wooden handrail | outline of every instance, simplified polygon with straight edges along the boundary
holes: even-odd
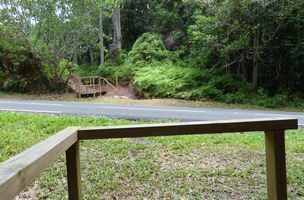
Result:
[[[107,79],[103,77],[100,77],[100,80],[104,81],[104,82],[114,89],[116,89],[116,87]]]
[[[78,140],[77,133],[77,128],[67,128],[55,135],[42,142],[37,144],[33,146],[27,150],[8,160],[0,164],[0,198],[6,200],[12,199],[28,185],[39,175],[42,170],[46,168],[58,158],[58,156],[64,152],[72,146]]]
[[[87,129],[71,127],[64,130],[18,155],[0,164],[0,197],[6,200],[12,199],[36,178],[40,173],[44,169],[54,162],[59,155],[66,151],[69,198],[71,200],[81,200],[80,183],[79,140],[96,139],[121,138],[160,136],[224,133],[261,131],[265,132],[267,163],[267,169],[268,199],[273,200],[287,200],[286,165],[284,135],[284,131],[288,129],[298,129],[298,119],[276,118],[278,119],[260,119],[236,120],[205,122],[172,123],[168,124],[119,126],[111,127],[87,128]]]
[[[79,138],[81,140],[95,139],[128,138],[140,137],[161,136],[183,135],[204,134],[228,133],[235,132],[246,132],[261,131],[280,130],[293,129],[297,128],[297,121],[293,119],[281,118],[275,119],[258,119],[236,120],[205,121],[197,122],[170,123],[160,124],[137,125],[106,127],[87,128],[78,130]]]
[[[81,77],[82,82],[83,81],[85,80],[98,79],[103,81],[107,84],[114,89],[116,89],[116,87],[106,78],[99,76],[87,76],[85,77]],[[92,85],[99,85],[97,84],[89,84]],[[84,84],[82,85],[87,85],[85,84]]]
[[[116,88],[109,80],[103,77],[97,76],[79,77],[75,75],[72,75],[69,79],[68,83],[71,88],[76,92],[77,96],[77,97],[81,97],[81,95],[92,95],[95,97],[102,94],[102,93],[107,91],[108,89],[107,85],[108,86],[115,90]]]

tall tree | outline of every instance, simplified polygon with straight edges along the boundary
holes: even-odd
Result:
[[[121,20],[121,10],[122,0],[116,0],[112,1],[113,8],[112,9],[112,23],[113,31],[112,29],[113,34],[112,35],[112,42],[110,52],[111,50],[111,55],[112,61],[116,62],[118,57],[119,57],[122,46],[122,39]]]
[[[105,52],[104,47],[104,36],[103,19],[103,9],[104,9],[103,7],[104,3],[103,5],[103,0],[101,0],[100,2],[99,21],[99,40],[100,56],[100,63],[98,64],[103,65],[104,65],[105,61],[105,55],[104,57]]]
[[[113,10],[112,18],[113,28],[113,46],[114,44],[115,48],[120,49],[122,48],[122,41],[121,24],[121,18],[120,9],[119,7],[115,7]]]

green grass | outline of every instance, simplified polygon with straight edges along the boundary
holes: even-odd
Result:
[[[84,200],[111,199],[266,199],[266,186],[264,140],[262,133],[251,133],[249,134],[237,134],[167,137],[160,137],[141,139],[122,139],[98,141],[81,141],[81,169]],[[0,161],[3,161],[61,129],[68,126],[95,126],[119,124],[142,123],[133,121],[91,117],[56,116],[8,113],[0,113]],[[289,131],[286,137],[287,146],[289,199],[304,199],[304,129],[296,131]],[[50,168],[43,172],[42,176],[22,194],[31,198],[56,200],[67,199],[66,184],[65,157],[61,156]]]

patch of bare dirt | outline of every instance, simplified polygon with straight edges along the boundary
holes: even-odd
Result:
[[[182,169],[191,168],[199,168],[207,171],[215,169],[220,170],[224,170],[230,168],[239,171],[247,170],[257,163],[262,164],[264,159],[263,154],[258,152],[254,152],[249,150],[244,149],[240,150],[235,148],[228,148],[223,151],[215,149],[217,150],[212,151],[209,149],[204,150],[202,149],[198,150],[194,150],[186,154],[185,153],[179,154],[170,152],[169,150],[163,149],[160,153],[159,162],[162,170]]]
[[[130,86],[116,86],[116,88],[115,89],[109,86],[106,88],[105,88],[107,92],[102,96],[106,97],[110,97],[124,99],[136,99],[136,93],[133,87],[129,85]]]
[[[39,187],[37,182],[35,182],[33,186],[22,192],[14,199],[16,200],[39,200],[38,195]]]

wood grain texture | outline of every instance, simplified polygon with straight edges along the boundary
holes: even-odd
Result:
[[[297,119],[277,118],[279,119],[255,119],[233,120],[211,121],[194,122],[182,123],[174,123],[150,125],[138,125],[126,126],[104,127],[100,127],[83,129],[79,129],[78,136],[80,140],[98,139],[119,138],[148,137],[151,136],[164,136],[181,135],[202,134],[226,133],[237,132],[241,132],[262,131],[275,130],[298,129],[298,124]]]
[[[286,166],[285,145],[284,130],[278,130],[276,131],[269,131],[265,133],[266,152],[267,172],[268,200],[287,200],[287,189]]]
[[[79,145],[79,141],[76,142],[76,143],[69,148],[66,152],[66,160],[67,170],[68,188],[69,200],[81,200],[81,184],[80,165],[80,158]]]
[[[35,179],[39,175],[42,170],[46,168],[57,159],[60,154],[64,152],[74,144],[78,140],[77,135],[77,128],[68,128],[53,136],[42,142],[35,145],[29,149],[4,162],[0,164],[0,199],[7,200],[12,199]]]

